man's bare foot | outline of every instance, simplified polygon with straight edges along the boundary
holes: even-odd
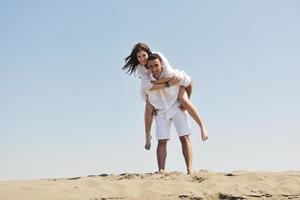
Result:
[[[208,134],[206,129],[204,127],[201,131],[201,136],[203,141],[207,140],[208,138]]]
[[[187,169],[187,173],[188,175],[192,175],[193,174],[193,170],[191,169]]]

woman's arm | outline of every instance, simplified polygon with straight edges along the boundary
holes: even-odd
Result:
[[[150,91],[157,90],[168,87],[170,87],[179,83],[179,80],[174,78],[173,78],[169,81],[164,83],[154,84],[150,89]]]
[[[172,77],[165,77],[167,78],[164,77],[160,79],[155,81],[151,81],[151,83],[155,84],[164,83],[168,82],[172,80]]]
[[[162,89],[166,87],[165,84],[166,83],[157,83],[159,84],[154,84],[150,89],[150,91]]]

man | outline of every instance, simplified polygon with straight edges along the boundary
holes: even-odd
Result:
[[[157,115],[153,118],[155,118],[156,130],[156,136],[158,141],[157,152],[157,160],[158,164],[159,172],[163,172],[165,169],[165,165],[167,153],[166,146],[167,148],[167,143],[170,138],[170,132],[171,124],[173,123],[176,129],[182,145],[182,150],[186,165],[188,174],[192,174],[192,147],[189,139],[190,131],[190,126],[187,115],[186,111],[182,111],[179,107],[180,107],[180,103],[178,99],[178,96],[180,85],[187,87],[191,81],[190,77],[185,74],[184,72],[180,72],[182,77],[179,84],[170,85],[167,81],[166,86],[168,87],[158,90],[152,90],[148,91],[148,99],[149,103],[153,105],[157,112]],[[149,55],[147,63],[148,68],[151,73],[150,77],[153,81],[165,78],[163,72],[162,68],[161,59],[159,55],[154,53],[154,54]],[[146,133],[146,143],[145,148],[148,149],[150,148],[151,135]]]

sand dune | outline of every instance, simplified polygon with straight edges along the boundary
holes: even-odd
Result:
[[[282,172],[254,172],[238,171],[227,173],[219,173],[203,171],[199,171],[190,176],[180,172],[160,173],[133,174],[127,173],[116,175],[100,174],[102,175],[91,175],[84,177],[77,177],[53,179],[48,179],[24,181],[14,181],[0,182],[0,200],[103,200],[132,199],[136,200],[141,199],[147,199],[151,200],[162,199],[181,199],[198,200],[205,199],[209,200],[216,199],[300,199],[300,171]]]

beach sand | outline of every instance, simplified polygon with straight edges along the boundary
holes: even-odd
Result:
[[[181,172],[157,173],[134,174],[126,173],[117,175],[111,174],[89,175],[90,176],[50,179],[31,180],[21,181],[12,181],[0,182],[0,200],[115,200],[119,199],[134,200],[141,200],[179,199],[198,200],[205,199],[209,200],[216,199],[300,199],[300,171],[276,172],[258,172],[236,171],[228,173],[222,173],[210,172],[202,170],[191,175],[187,175]]]

